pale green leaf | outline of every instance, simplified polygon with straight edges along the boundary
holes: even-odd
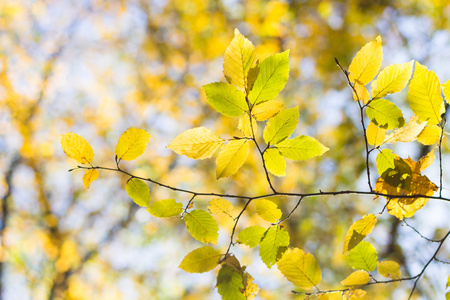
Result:
[[[241,34],[238,29],[235,29],[235,35],[229,46],[227,48],[225,52],[224,58],[223,69],[224,74],[228,82],[235,85],[240,88],[244,88],[246,85],[248,72],[255,62],[256,58],[256,54],[255,49],[251,41],[250,41]]]
[[[363,216],[363,218],[354,222],[349,229],[346,235],[344,242],[344,253],[351,250],[361,242],[367,235],[371,233],[377,221],[377,217],[372,214],[368,214],[367,216]]]
[[[293,248],[286,251],[278,262],[278,268],[285,277],[295,285],[303,289],[308,290],[316,286],[320,283],[321,279],[321,270],[318,264],[313,255],[306,253],[302,250],[297,248]]]
[[[253,248],[254,247],[258,246],[266,230],[264,227],[255,225],[257,226],[251,226],[246,228],[239,232],[237,242],[241,243]]]
[[[385,99],[379,99],[369,103],[367,110],[367,115],[372,122],[376,125],[383,128],[389,129],[393,129],[404,126],[405,121],[402,112],[395,104]]]
[[[401,64],[394,64],[387,67],[382,70],[378,76],[377,79],[372,82],[371,87],[371,93],[372,99],[378,99],[390,94],[396,93],[400,91],[405,88],[409,81],[411,77],[412,73],[413,61]]]
[[[308,136],[302,135],[291,139],[286,139],[275,145],[278,150],[280,150],[281,154],[285,157],[292,160],[306,160],[314,157],[319,156],[329,150],[329,149],[315,139]]]
[[[268,171],[272,174],[276,176],[285,176],[286,163],[284,159],[277,148],[267,148],[263,155],[265,165]]]
[[[377,251],[373,245],[366,241],[362,241],[355,247],[348,252],[348,256],[347,258],[350,265],[353,269],[359,270],[363,270],[369,272],[375,270],[377,266]]]
[[[192,236],[197,240],[203,243],[210,243],[217,244],[218,234],[218,226],[216,222],[212,216],[208,212],[201,210],[194,210],[184,215],[184,220],[189,231]]]
[[[126,190],[130,198],[138,205],[143,207],[147,207],[150,203],[150,199],[149,188],[147,184],[141,180],[136,178],[132,178],[127,182],[126,186]]]
[[[249,153],[250,146],[249,145],[248,140],[245,139],[231,140],[221,151],[218,156],[216,160],[216,178],[218,179],[223,177],[227,177],[235,173],[243,164],[247,158]]]
[[[411,108],[415,114],[422,121],[427,121],[428,125],[434,125],[440,123],[441,119],[441,115],[445,112],[445,108],[443,99],[441,95],[441,90],[439,81],[437,75],[431,70],[429,70],[424,66],[417,62],[416,61],[414,75],[409,86],[408,97]]]
[[[223,115],[231,117],[238,117],[244,114],[244,112],[249,110],[245,97],[244,93],[238,90],[233,86],[227,83],[223,82],[216,82],[203,86],[209,103],[213,106],[213,108]]]
[[[115,150],[115,154],[119,160],[124,160],[128,161],[133,160],[143,154],[150,140],[150,134],[143,129],[139,129],[132,127],[124,132],[119,139]]]
[[[83,164],[92,162],[94,155],[94,153],[91,147],[85,139],[77,134],[70,132],[62,135],[61,140],[61,146],[63,150],[69,158],[72,158]]]
[[[379,263],[378,261],[378,266],[377,270],[380,275],[387,278],[395,279],[399,279],[401,276],[400,267],[398,263],[394,261],[380,261]]]
[[[361,286],[369,282],[370,278],[368,273],[365,271],[355,271],[352,273],[345,279],[341,282],[342,285],[350,287],[354,287]]]
[[[272,226],[267,230],[260,243],[259,250],[262,261],[266,264],[269,269],[274,265],[281,256],[284,250],[286,250],[289,245],[290,239],[288,232],[278,226]]]
[[[258,65],[260,71],[258,76],[248,97],[251,104],[257,104],[274,99],[284,88],[289,76],[289,49],[287,51],[269,56]]]
[[[398,155],[394,154],[391,149],[382,149],[378,155],[377,154],[376,162],[378,173],[381,177],[387,170],[391,169],[395,169],[395,164],[394,162],[397,157],[398,159]]]
[[[183,209],[182,203],[178,203],[173,199],[166,199],[164,200],[156,201],[149,206],[148,211],[151,214],[156,217],[164,217],[164,218],[176,216],[182,213]]]
[[[383,57],[382,46],[382,40],[379,35],[375,40],[368,43],[364,46],[357,53],[353,59],[349,67],[349,71],[350,73],[349,77],[352,82],[358,81],[364,85],[368,83],[375,77],[379,70],[381,66]]]
[[[219,261],[221,256],[220,252],[209,246],[205,246],[194,250],[185,256],[181,263],[180,263],[179,267],[185,271],[191,273],[203,273],[212,270],[219,265]]]
[[[281,210],[279,209],[275,203],[269,200],[263,199],[258,199],[254,201],[256,207],[256,211],[259,216],[266,221],[274,223],[278,221],[281,218],[282,214]]]
[[[203,127],[198,127],[186,131],[177,136],[167,147],[175,152],[180,155],[185,155],[190,158],[197,159],[201,159],[210,158],[220,147],[223,144],[224,140],[212,134],[210,130]]]
[[[83,183],[86,188],[89,188],[90,184],[99,177],[99,173],[97,169],[88,169],[83,176],[82,181],[83,179]]]
[[[263,135],[264,139],[267,144],[276,144],[285,139],[289,137],[294,131],[298,123],[299,115],[298,106],[290,109],[285,109],[280,112],[275,116],[269,119],[265,128]]]
[[[231,266],[224,264],[218,274],[217,281],[217,285],[218,291],[222,298],[222,300],[246,300],[245,296],[242,294],[241,289],[244,289],[243,279],[241,275]]]

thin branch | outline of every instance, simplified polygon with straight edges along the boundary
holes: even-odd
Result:
[[[412,229],[422,238],[430,242],[438,243],[442,240],[437,240],[428,238],[424,236],[415,228],[409,224],[407,223],[405,219],[402,220],[404,224],[408,227]]]
[[[297,209],[304,197],[302,197],[304,196],[300,197],[296,205],[295,206],[290,212],[287,217],[286,217],[278,222],[278,224],[280,224],[289,219],[295,210]]]
[[[444,131],[445,123],[446,125],[446,120],[445,116],[444,116],[441,123],[441,131],[439,145],[438,144],[439,154],[440,172],[440,181],[439,196],[443,197],[442,196],[443,182],[443,175],[442,150],[442,143]]]

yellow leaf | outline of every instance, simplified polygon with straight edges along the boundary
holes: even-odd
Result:
[[[344,242],[344,253],[352,249],[360,243],[367,235],[371,233],[377,221],[377,217],[373,214],[368,214],[370,215],[363,216],[363,218],[353,223],[347,233]]]
[[[421,143],[425,145],[431,145],[436,143],[440,140],[441,132],[442,132],[441,128],[437,125],[427,125],[420,133],[417,137],[417,140]]]
[[[275,203],[269,200],[261,199],[257,199],[259,200],[255,200],[256,211],[259,216],[266,221],[274,223],[278,221],[281,218],[282,214],[281,210],[279,209]]]
[[[254,64],[256,59],[256,54],[255,49],[251,41],[250,41],[241,34],[238,29],[235,29],[235,35],[229,46],[227,47],[224,58],[223,69],[224,74],[228,82],[236,85],[237,87],[242,88],[246,87],[247,83],[247,76],[250,69]]]
[[[209,202],[208,209],[211,213],[216,214],[225,214],[233,218],[232,213],[234,209],[233,205],[227,200],[222,198],[214,198]]]
[[[366,291],[359,289],[351,289],[353,290],[346,291],[343,295],[343,299],[348,300],[366,300],[370,299],[368,296]]]
[[[400,91],[407,85],[412,73],[413,61],[409,61],[411,62],[400,64],[394,64],[387,67],[382,70],[376,80],[373,81],[371,85],[371,93],[372,99],[378,99],[383,97],[389,94],[396,93]]]
[[[118,143],[116,147],[115,152],[118,160],[124,160],[128,161],[136,159],[139,156],[143,154],[150,140],[150,134],[146,131],[142,129],[131,127],[124,132],[119,139]]]
[[[321,270],[314,256],[309,253],[305,253],[302,249],[294,248],[287,250],[277,264],[278,268],[285,277],[295,285],[303,289],[309,290],[310,289],[317,286],[321,280]]]
[[[416,116],[411,117],[411,118],[409,123],[403,127],[396,130],[392,133],[386,136],[386,137],[383,143],[409,142],[410,142],[414,141],[427,124],[426,122],[420,122],[418,117]]]
[[[354,84],[354,91],[352,91],[354,100],[357,101],[362,101],[365,105],[370,99],[370,95],[365,86],[359,82],[357,80]],[[356,94],[355,92],[356,90]]]
[[[97,169],[88,169],[83,176],[83,183],[86,188],[89,188],[91,182],[92,182],[98,178],[99,177],[99,173]]]
[[[74,159],[83,164],[90,163],[93,159],[94,153],[91,147],[84,138],[74,133],[69,132],[62,135],[61,140],[61,145],[63,150],[67,156]]]
[[[381,276],[393,279],[399,279],[401,275],[400,268],[399,264],[397,262],[393,261],[382,261],[378,263],[377,271]]]
[[[450,101],[450,80],[447,80],[442,86],[444,96],[448,104]]]
[[[415,114],[415,115],[419,117],[421,121],[427,121],[429,125],[434,125],[440,123],[441,119],[441,115],[445,112],[444,102],[441,93],[440,84],[437,75],[431,70],[429,70],[424,66],[417,62],[416,61],[414,75],[409,87],[408,98],[411,108]]]
[[[359,270],[352,273],[345,279],[341,282],[342,285],[350,287],[354,287],[361,286],[369,282],[370,278],[368,272]]]
[[[351,82],[358,81],[364,85],[370,82],[376,75],[380,69],[383,57],[382,46],[382,40],[379,35],[374,41],[368,43],[362,47],[360,51],[356,54],[351,63],[348,70],[350,73],[349,77]]]
[[[267,148],[263,155],[265,165],[268,171],[272,174],[276,176],[285,176],[286,163],[284,159],[277,148]]]
[[[185,256],[181,263],[178,267],[189,273],[203,273],[212,270],[219,265],[219,261],[221,256],[220,252],[209,246],[205,246],[194,250]]]
[[[259,291],[260,290],[258,285],[252,281],[254,280],[252,276],[246,272],[243,272],[243,282],[244,288],[240,290],[246,298],[247,300],[251,300],[255,298]]]
[[[272,101],[263,102],[263,103],[256,105],[252,108],[252,113],[254,117],[257,121],[264,121],[274,116],[279,113],[284,106],[285,105],[281,102],[276,100],[272,100]]]
[[[244,135],[246,137],[252,138],[255,133],[256,135],[257,131],[257,122],[256,122],[255,118],[252,117],[252,123],[250,123],[250,118],[248,114],[246,112],[239,120],[238,128]]]
[[[221,151],[218,156],[216,160],[216,178],[218,179],[223,177],[227,177],[235,173],[244,163],[248,156],[250,147],[249,148],[248,140],[245,139],[231,140]]]
[[[416,172],[420,172],[426,169],[427,168],[434,162],[435,158],[435,154],[434,149],[433,149],[419,160],[418,164],[419,166],[419,170]]]
[[[210,158],[220,147],[223,144],[224,140],[212,134],[210,130],[203,127],[198,127],[186,131],[177,136],[167,147],[175,152],[180,155],[185,155],[190,158],[195,159],[203,159]]]
[[[379,127],[372,122],[370,122],[366,130],[367,140],[369,144],[374,146],[378,146],[382,145],[385,139],[386,134],[387,130]]]

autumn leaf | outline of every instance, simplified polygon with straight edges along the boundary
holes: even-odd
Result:
[[[185,271],[191,273],[202,273],[207,272],[212,270],[219,265],[219,261],[221,256],[220,252],[209,246],[205,246],[194,250],[185,256],[181,263],[180,263],[179,267]]]
[[[386,135],[387,129],[381,128],[376,125],[372,122],[370,122],[367,127],[366,131],[367,141],[370,145],[377,146],[379,146],[383,144]]]
[[[245,112],[249,110],[245,97],[244,93],[238,90],[233,86],[227,83],[221,82],[217,82],[215,83],[208,84],[202,87],[205,91],[208,101],[215,110],[222,114],[226,116],[233,117],[237,117],[242,116]]]
[[[69,158],[72,158],[83,164],[92,162],[94,155],[94,153],[91,147],[85,139],[77,134],[69,132],[62,135],[61,140],[61,146],[63,150]]]
[[[211,213],[216,214],[224,214],[232,218],[233,218],[232,213],[234,209],[233,205],[228,200],[221,198],[214,198],[209,202],[208,209]]]
[[[265,165],[268,171],[272,174],[276,176],[285,176],[286,174],[285,170],[286,168],[286,163],[279,150],[275,148],[267,148],[263,155]]]
[[[203,243],[208,243],[217,244],[218,234],[219,229],[217,223],[210,214],[203,210],[194,210],[184,215],[184,220],[188,230],[195,239]]]
[[[368,242],[362,241],[356,246],[348,252],[347,260],[352,268],[358,270],[362,270],[370,272],[376,269],[377,265],[377,252],[374,246]]]
[[[242,275],[232,267],[228,265],[224,264],[219,271],[217,279],[217,286],[219,294],[221,295],[223,300],[246,300],[246,298],[241,291],[244,288]]]
[[[405,143],[414,141],[417,137],[420,134],[427,124],[426,122],[421,122],[417,116],[413,116],[408,124],[394,131],[393,133],[386,135],[385,139],[382,143],[390,143],[403,142]]]
[[[314,157],[319,156],[330,150],[315,139],[308,136],[302,135],[291,139],[285,139],[274,146],[282,153],[280,154],[285,157],[292,160],[306,160]]]
[[[371,96],[373,100],[378,99],[383,97],[387,95],[399,92],[404,88],[405,88],[409,81],[412,73],[413,61],[409,61],[411,62],[400,64],[394,64],[387,67],[382,70],[378,76],[376,80],[371,83]]]
[[[146,131],[142,129],[131,127],[124,132],[119,139],[115,151],[118,160],[124,160],[128,161],[133,160],[143,154],[150,140],[150,134]]]
[[[257,121],[264,121],[274,116],[280,112],[283,109],[284,105],[281,101],[273,100],[272,101],[268,101],[254,106],[252,109],[252,113],[254,117]]]
[[[151,214],[156,217],[162,218],[166,218],[176,216],[181,214],[183,210],[182,205],[182,203],[178,203],[173,199],[167,199],[163,200],[160,200],[153,203],[149,206],[148,211]]]
[[[251,123],[250,122],[250,118],[248,114],[244,114],[239,120],[238,129],[243,133],[245,137],[252,138],[253,136],[257,134],[257,129],[258,129],[256,120],[252,116]]]
[[[437,125],[428,125],[424,127],[424,128],[419,134],[417,137],[417,141],[425,145],[432,145],[438,142],[440,139],[442,131],[441,127]]]
[[[399,264],[397,262],[393,261],[380,261],[379,263],[378,261],[378,266],[377,270],[378,272],[381,276],[393,279],[399,279],[401,275],[400,268]]]
[[[275,116],[269,119],[263,133],[264,141],[268,144],[276,144],[289,137],[294,131],[298,123],[299,114],[298,107],[296,107],[289,109],[285,109],[280,112]]]
[[[348,276],[347,278],[342,281],[341,282],[342,285],[350,287],[355,287],[364,285],[369,282],[370,278],[368,273],[365,271],[360,271],[362,270],[358,271],[355,271]]]
[[[138,205],[143,207],[147,207],[150,203],[150,199],[149,188],[147,184],[141,180],[137,178],[133,178],[128,181],[126,186],[126,190],[130,198]]]
[[[82,181],[83,179],[83,183],[86,188],[89,188],[90,184],[99,177],[99,173],[97,169],[88,169],[83,176]]]
[[[231,140],[221,151],[218,156],[216,160],[216,178],[218,179],[223,177],[227,177],[235,173],[244,163],[248,156],[250,147],[249,148],[248,140],[245,139]]]
[[[383,57],[382,46],[382,40],[379,35],[374,41],[368,43],[364,46],[358,52],[353,59],[349,67],[349,79],[353,82],[357,81],[365,85],[371,81],[377,74],[381,66],[382,61]]]
[[[353,85],[354,90],[352,90],[353,99],[356,101],[361,101],[365,104],[367,104],[368,103],[370,99],[370,95],[367,89],[363,84],[358,81],[355,81]]]
[[[402,112],[395,104],[387,100],[383,99],[379,99],[370,102],[368,106],[366,111],[369,118],[373,123],[379,127],[387,129],[393,129],[404,126],[405,121]]]
[[[377,217],[372,214],[368,214],[370,215],[365,216],[361,219],[354,222],[351,226],[346,235],[344,243],[344,253],[351,250],[359,244],[367,235],[371,233],[377,221]]]
[[[282,214],[281,210],[279,209],[275,203],[269,200],[263,199],[258,199],[254,201],[256,207],[256,211],[259,216],[266,221],[271,222],[273,223],[278,221],[281,218]]]
[[[274,265],[281,256],[282,253],[286,250],[289,245],[290,239],[288,232],[278,226],[272,226],[267,230],[260,243],[259,246],[260,257],[269,269]]]
[[[251,226],[246,228],[239,232],[237,243],[241,243],[253,248],[254,247],[258,246],[266,230],[264,227],[255,225],[256,226]]]
[[[306,253],[301,249],[294,248],[287,250],[277,264],[278,268],[285,277],[295,285],[303,289],[308,290],[316,286],[320,283],[321,279],[321,270],[318,264],[313,255]]]

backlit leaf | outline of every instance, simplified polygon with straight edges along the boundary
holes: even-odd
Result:
[[[284,106],[284,105],[281,101],[273,100],[272,101],[268,101],[254,106],[252,109],[252,113],[254,117],[257,121],[264,121],[274,116],[280,112]]]
[[[344,253],[351,250],[361,242],[367,235],[371,233],[377,221],[377,217],[372,214],[368,214],[370,215],[365,216],[361,219],[353,223],[347,233],[345,238],[344,245]]]
[[[148,211],[151,214],[156,217],[164,217],[164,218],[176,216],[182,213],[183,209],[182,203],[178,203],[173,199],[166,199],[164,200],[156,201],[149,206]]]
[[[233,86],[227,83],[223,82],[218,82],[209,84],[202,86],[205,91],[208,101],[215,110],[226,116],[233,117],[238,117],[242,115],[249,109],[246,101],[244,93],[238,90]]]
[[[250,69],[253,65],[256,59],[256,54],[255,49],[251,41],[250,41],[241,34],[238,29],[235,29],[235,35],[229,46],[227,48],[225,52],[224,58],[223,69],[224,74],[228,82],[235,85],[240,88],[244,88],[247,83],[247,75]]]
[[[391,169],[395,169],[395,164],[394,162],[397,157],[398,159],[398,155],[394,154],[391,149],[382,149],[378,155],[377,154],[376,162],[378,173],[380,176],[388,170]]]
[[[409,86],[408,97],[411,108],[415,114],[422,121],[427,121],[428,125],[434,125],[440,123],[441,119],[441,115],[445,112],[445,108],[443,99],[441,95],[441,90],[439,81],[437,75],[431,70],[429,70],[424,66],[417,62],[416,61],[414,75]]]
[[[359,289],[351,289],[347,291],[346,290],[343,294],[343,298],[341,299],[350,300],[368,300],[372,299],[368,296],[366,291]]]
[[[192,236],[197,240],[203,243],[210,243],[217,244],[218,234],[218,226],[216,222],[211,215],[207,212],[203,210],[194,210],[184,215],[184,220],[189,231]]]
[[[246,87],[248,92],[252,90],[254,84],[259,74],[260,68],[256,65],[254,67],[250,68],[247,78],[247,87]],[[259,62],[260,61],[256,60],[256,64],[258,64]]]
[[[302,250],[297,248],[287,250],[277,264],[278,268],[284,276],[296,286],[306,290],[308,290],[316,286],[320,283],[321,279],[321,270],[317,262],[312,254],[306,253]]]
[[[447,80],[442,86],[444,96],[448,104],[450,101],[450,80]]]
[[[365,271],[354,271],[354,272],[350,274],[347,278],[342,281],[341,282],[342,285],[350,287],[354,287],[361,286],[369,282],[370,278],[368,273]]]
[[[364,85],[370,82],[376,75],[380,69],[383,57],[382,46],[382,40],[379,35],[375,40],[368,43],[364,46],[358,52],[353,59],[349,67],[349,71],[350,73],[349,77],[352,82],[358,81]]]
[[[257,123],[255,119],[256,118],[252,118],[252,123],[250,123],[250,118],[248,114],[247,113],[242,116],[241,117],[239,120],[238,128],[244,135],[246,137],[252,138],[255,133],[256,135],[257,131]]]
[[[274,99],[284,88],[289,76],[289,49],[287,51],[269,56],[258,65],[260,71],[258,76],[248,97],[251,104],[257,104]]]
[[[258,246],[266,230],[264,227],[260,226],[251,226],[246,228],[239,232],[237,243],[241,243],[253,248],[254,247]]]
[[[143,129],[139,129],[132,127],[124,132],[121,136],[116,146],[115,153],[119,160],[124,160],[128,161],[133,160],[143,154],[150,140],[150,134]]]
[[[436,143],[440,140],[441,132],[442,132],[441,128],[437,125],[428,125],[424,127],[424,128],[417,137],[417,141],[425,145],[431,145]]]
[[[347,259],[350,265],[353,269],[359,270],[363,270],[369,272],[375,270],[377,266],[377,252],[374,246],[368,242],[362,240],[357,246],[350,250],[349,250]]]
[[[396,93],[400,91],[405,88],[409,81],[411,77],[412,73],[413,61],[409,61],[411,62],[400,64],[394,64],[387,67],[382,70],[378,76],[376,80],[371,83],[371,95],[372,99],[378,99],[390,94]]]
[[[83,164],[90,163],[93,159],[94,153],[91,147],[85,139],[77,134],[70,132],[62,135],[61,140],[61,146],[63,150],[69,158],[72,158]]]
[[[370,98],[370,95],[366,87],[361,83],[357,81],[353,84],[354,90],[352,90],[353,99],[356,101],[361,101],[365,104],[369,102]],[[356,90],[356,94],[355,92]]]
[[[384,142],[385,143],[407,142],[411,142],[414,141],[427,124],[426,122],[420,122],[416,116],[412,116],[408,124],[396,130],[392,133],[388,135],[386,135]]]
[[[130,198],[138,205],[143,207],[147,207],[150,203],[150,199],[149,188],[147,184],[141,180],[136,178],[132,178],[127,182],[126,186],[126,190]]]
[[[244,289],[243,279],[240,273],[231,266],[224,264],[220,270],[218,274],[217,281],[217,285],[218,291],[222,298],[222,300],[246,300],[246,297],[242,294],[241,289]]]
[[[272,226],[266,231],[265,235],[261,241],[259,246],[260,256],[262,260],[266,265],[270,269],[277,261],[281,257],[282,253],[286,250],[289,245],[290,239],[288,232],[278,226]]]
[[[221,256],[220,252],[209,246],[205,246],[194,250],[185,256],[181,263],[180,263],[179,267],[185,271],[191,273],[203,273],[212,270],[219,265],[219,261]]]
[[[221,151],[218,156],[216,162],[216,178],[218,179],[223,177],[227,177],[235,173],[244,163],[248,156],[250,147],[249,148],[248,140],[245,139],[231,140]]]
[[[419,171],[417,172],[421,172],[427,168],[431,165],[432,165],[435,159],[435,153],[434,149],[433,149],[419,160]]]
[[[266,168],[272,174],[276,176],[285,176],[286,163],[284,159],[277,148],[269,148],[264,152],[263,156]]]
[[[198,127],[186,131],[177,136],[167,147],[175,152],[180,155],[185,155],[190,158],[195,159],[201,159],[210,158],[220,147],[223,144],[224,140],[212,134],[210,130],[203,127]]]
[[[405,121],[402,112],[395,104],[385,99],[379,99],[369,103],[366,111],[369,118],[374,124],[380,127],[388,129],[393,129],[404,126]]]
[[[233,218],[232,213],[234,209],[233,205],[228,200],[221,198],[214,198],[209,202],[208,209],[211,213],[216,214],[225,214]]]
[[[275,116],[269,119],[265,128],[263,135],[264,139],[267,144],[276,144],[289,137],[294,131],[296,127],[298,122],[299,114],[298,107],[288,109],[284,109]]]
[[[253,278],[249,273],[245,272],[243,272],[243,281],[244,287],[241,291],[247,300],[251,300],[256,298],[255,297],[258,293],[259,292],[259,288],[257,284],[252,281],[254,280]]]
[[[386,135],[387,129],[381,128],[376,125],[372,122],[371,121],[368,125],[366,130],[367,140],[369,144],[375,146],[379,146],[383,144]]]
[[[286,139],[275,145],[282,155],[287,158],[293,160],[306,160],[314,157],[319,156],[330,149],[323,145],[315,139],[308,136],[302,135],[291,139]]]
[[[393,261],[379,261],[377,270],[380,275],[387,278],[395,279],[399,279],[401,275],[400,268],[399,264],[397,262]]]
[[[258,199],[254,201],[256,207],[256,211],[259,216],[266,221],[274,223],[278,221],[281,218],[282,214],[281,210],[279,209],[275,203],[269,200],[263,199]]]
[[[92,182],[97,179],[98,179],[99,175],[99,173],[97,169],[88,169],[83,176],[83,183],[86,188],[89,188],[91,182]]]

